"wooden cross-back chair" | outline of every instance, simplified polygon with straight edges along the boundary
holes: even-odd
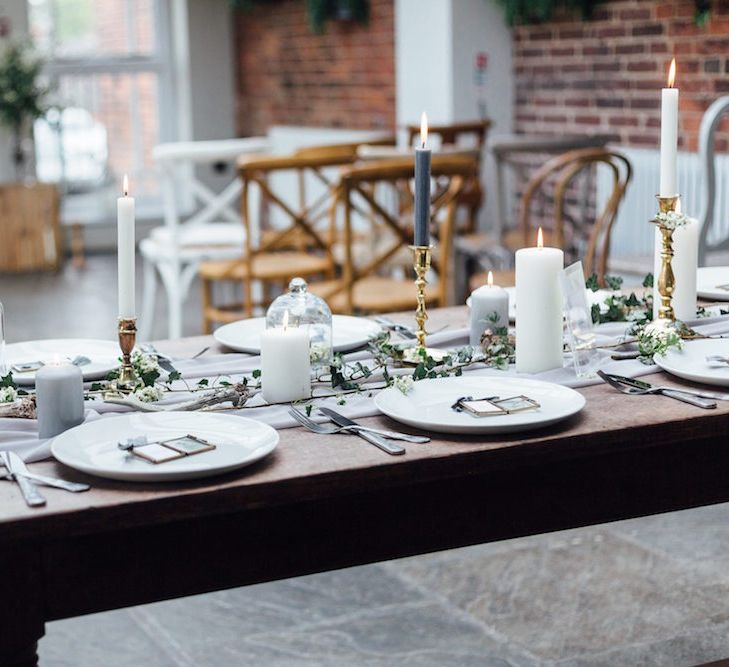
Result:
[[[519,227],[506,234],[502,242],[511,251],[535,245],[538,227],[546,221],[541,218],[534,219],[534,205],[539,194],[544,194],[549,205],[548,209],[541,210],[551,224],[551,228],[544,228],[544,244],[565,250],[567,263],[580,259],[587,275],[596,273],[600,286],[604,284],[609,255],[611,231],[620,205],[632,177],[632,167],[630,162],[622,153],[604,148],[585,148],[566,152],[548,160],[530,178],[521,197]],[[612,178],[612,188],[600,210],[596,210],[595,218],[587,220],[574,218],[567,210],[575,178],[599,165],[604,165]],[[514,271],[495,271],[494,275],[497,283],[514,285]],[[484,283],[485,274],[480,274],[471,279],[471,288]]]
[[[292,278],[334,277],[335,270],[328,216],[336,185],[323,171],[327,169],[353,163],[356,151],[325,150],[319,152],[307,151],[304,155],[276,156],[245,156],[238,161],[238,170],[242,185],[241,210],[245,237],[242,257],[233,260],[203,263],[199,269],[203,290],[203,308],[204,330],[209,333],[214,322],[225,323],[252,316],[256,304],[253,297],[253,283],[258,282],[264,286],[264,304],[269,300],[268,288],[274,285],[284,289]],[[279,192],[275,185],[276,176],[287,173],[313,174],[323,187],[321,193],[309,203],[300,189],[298,205],[290,203],[283,192]],[[258,188],[268,209],[278,211],[287,224],[278,228],[260,229],[251,217],[250,199],[254,188]],[[218,282],[234,282],[243,286],[243,304],[215,305],[213,297],[213,285]]]
[[[442,147],[463,147],[462,139],[470,139],[471,143],[466,146],[482,156],[488,133],[493,121],[489,119],[482,119],[478,120],[449,124],[428,125],[428,137],[438,136]],[[484,194],[479,168],[474,178],[469,181],[459,199],[459,205],[466,210],[465,225],[459,225],[459,232],[472,233],[476,230],[478,221],[478,212],[483,204]],[[407,125],[408,139],[408,145],[412,146],[414,142],[419,141],[420,133],[420,124]]]
[[[379,184],[388,184],[397,188],[414,177],[414,164],[411,158],[400,159],[355,165],[342,170],[336,199],[344,210],[342,235],[344,248],[344,258],[340,276],[335,280],[312,285],[309,289],[325,298],[334,312],[343,313],[391,312],[415,307],[416,299],[411,268],[403,277],[394,276],[391,261],[413,242],[412,215],[402,216],[387,209],[374,194]],[[452,271],[451,252],[456,211],[463,189],[479,168],[475,159],[462,156],[433,155],[431,168],[433,178],[447,179],[449,184],[445,193],[439,194],[431,206],[431,226],[436,247],[432,262],[432,268],[437,280],[431,282],[426,291],[426,298],[429,304],[446,305],[449,301],[450,275]],[[364,258],[358,258],[354,245],[355,233],[353,217],[356,206],[367,211],[367,219],[382,237],[374,251]],[[337,209],[333,209],[331,218],[336,221]]]

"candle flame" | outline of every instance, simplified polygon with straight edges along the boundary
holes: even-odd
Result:
[[[674,88],[676,73],[676,62],[675,58],[673,58],[670,65],[669,69],[668,78],[668,88]]]
[[[128,197],[129,187],[128,177],[126,173],[123,178],[123,194],[126,198],[127,195]]]
[[[283,330],[286,331],[288,327],[289,317],[289,312],[287,309],[284,314],[283,321]]]
[[[426,146],[428,134],[428,129],[427,116],[425,112],[422,112],[421,119],[420,135],[422,148],[425,148]]]
[[[493,286],[493,275],[492,271],[488,271],[487,280],[487,284],[489,287]]]
[[[538,228],[537,241],[537,247],[539,248],[543,248],[544,244],[542,227],[541,226]]]
[[[52,364],[54,366],[59,366],[63,363],[62,362],[61,356],[57,353],[55,353],[53,357]]]

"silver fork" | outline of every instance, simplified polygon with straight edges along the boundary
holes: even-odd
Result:
[[[341,427],[327,424],[321,424],[313,421],[300,411],[293,407],[288,410],[290,415],[305,428],[316,433],[323,434],[354,433],[358,431],[363,431],[373,433],[392,440],[400,440],[418,444],[423,444],[429,442],[430,438],[423,436],[416,436],[398,432],[370,428],[358,425],[354,426],[345,426]]]
[[[710,409],[718,407],[715,400],[711,400],[707,395],[701,396],[698,392],[684,391],[670,387],[654,386],[632,379],[630,384],[600,370],[596,374],[608,384],[622,393],[634,396],[656,394],[668,397],[705,409]]]

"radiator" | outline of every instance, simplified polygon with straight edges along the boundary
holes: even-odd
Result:
[[[659,182],[659,151],[653,150],[617,147],[631,161],[633,168],[633,178],[618,212],[611,239],[611,258],[617,259],[622,258],[650,256],[653,252],[654,227],[647,223],[657,211],[656,195]],[[679,169],[678,177],[683,211],[693,217],[699,218],[703,212],[704,196],[699,157],[697,153],[681,153],[678,158]],[[715,219],[708,238],[709,245],[729,236],[729,217],[725,213],[729,208],[729,189],[721,186],[729,183],[729,155],[716,155],[717,199],[715,209]],[[597,177],[597,201],[603,205],[612,188],[612,178],[606,168],[600,167]]]

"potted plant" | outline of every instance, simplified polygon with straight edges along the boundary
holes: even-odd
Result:
[[[7,47],[0,57],[0,123],[8,128],[13,134],[14,139],[13,156],[16,178],[20,179],[23,175],[26,157],[23,147],[23,141],[30,133],[33,121],[45,113],[44,101],[48,91],[39,82],[43,61],[37,57],[29,45],[22,43],[16,43]]]

